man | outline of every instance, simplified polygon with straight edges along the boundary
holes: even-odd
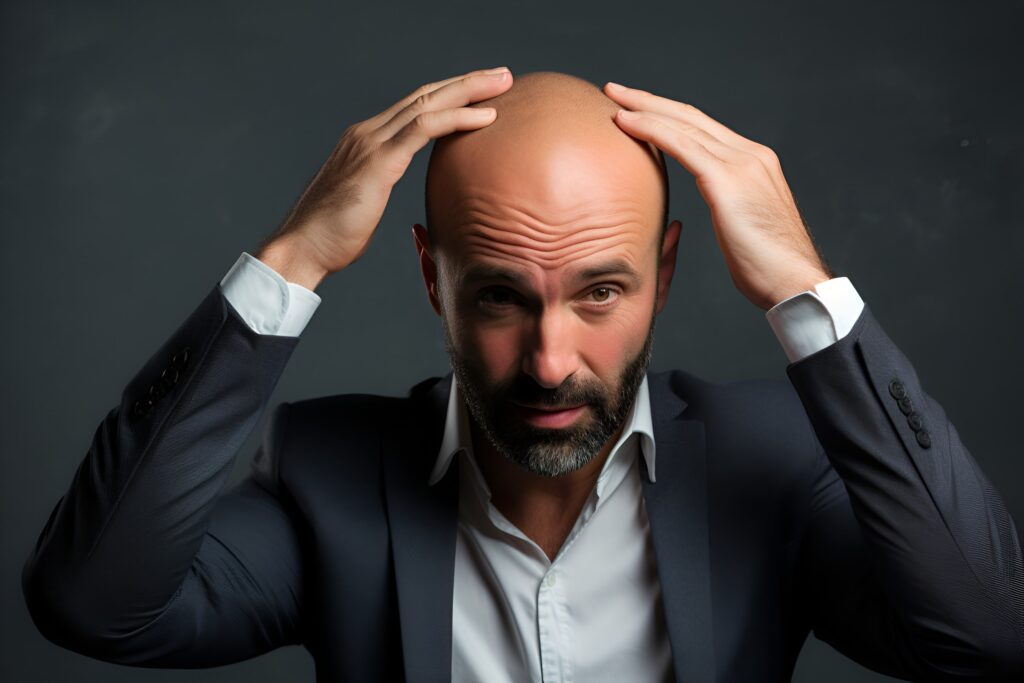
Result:
[[[107,661],[146,666],[203,667],[241,660],[286,644],[304,644],[316,661],[318,680],[787,681],[809,630],[870,669],[917,680],[1014,678],[1024,675],[1024,571],[1014,523],[938,403],[925,393],[913,367],[882,330],[847,278],[834,278],[812,244],[774,154],[685,104],[608,83],[603,91],[567,75],[545,72],[518,77],[500,70],[466,74],[422,87],[380,114],[349,128],[279,231],[239,261],[126,387],[29,557],[22,580],[29,609],[43,635],[58,644]],[[254,426],[319,299],[313,289],[364,254],[389,196],[416,151],[436,138],[427,179],[427,224],[412,231],[429,301],[441,319],[454,373],[419,383],[406,398],[342,395],[281,404],[274,410],[249,478],[222,494],[235,453]],[[681,224],[668,222],[664,151],[695,175],[735,286],[766,314],[787,355],[789,381],[708,382],[681,370],[647,375],[655,318],[668,300]]]

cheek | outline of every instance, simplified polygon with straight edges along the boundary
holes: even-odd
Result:
[[[499,327],[481,326],[474,328],[468,327],[466,337],[475,359],[475,366],[490,385],[514,376],[519,371],[523,350],[522,342],[523,336],[522,331],[518,326],[509,325]]]
[[[642,314],[641,310],[649,313],[648,307],[639,306],[624,310],[619,310],[617,315],[611,316],[603,325],[583,327],[579,336],[579,353],[584,364],[609,387],[616,386],[620,374],[628,363],[643,348],[650,322],[649,315]]]
[[[516,325],[495,326],[474,322],[471,317],[454,316],[448,320],[455,347],[461,359],[479,379],[488,385],[492,385],[513,375],[518,369],[521,350],[521,329]]]

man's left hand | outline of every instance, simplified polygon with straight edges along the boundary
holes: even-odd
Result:
[[[697,188],[710,209],[717,240],[735,285],[746,298],[764,310],[833,276],[819,255],[783,174],[778,156],[772,149],[743,137],[691,105],[664,98],[642,90],[623,87],[608,83],[603,92],[624,108],[613,119],[627,134],[652,144],[679,162],[695,177]]]

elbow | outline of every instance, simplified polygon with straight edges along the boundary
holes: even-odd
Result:
[[[37,564],[34,554],[24,565],[21,577],[22,592],[28,612],[36,628],[45,639],[61,647],[79,652],[82,644],[81,616],[74,614],[73,603],[61,588],[61,581],[51,576]]]
[[[956,648],[944,647],[942,652],[924,663],[921,672],[928,680],[956,680],[1019,681],[1024,680],[1024,640],[1019,632],[1013,629],[1004,629],[998,632],[990,631],[985,637]]]
[[[998,648],[992,648],[991,659],[999,674],[1013,680],[1024,680],[1024,633],[1014,631],[1002,642]]]
[[[106,652],[102,635],[106,632],[96,605],[83,598],[82,592],[76,588],[73,579],[63,572],[55,572],[38,563],[34,553],[23,567],[21,578],[22,594],[31,619],[39,633],[48,641],[62,648],[95,658],[107,660],[110,653]]]

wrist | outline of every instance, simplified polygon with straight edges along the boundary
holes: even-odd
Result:
[[[313,292],[329,273],[313,256],[310,248],[296,233],[289,233],[273,239],[261,248],[255,257],[279,273],[286,281],[301,285]]]
[[[803,274],[798,277],[794,277],[788,280],[785,286],[778,288],[769,298],[767,311],[780,303],[800,293],[807,291],[815,291],[815,286],[832,278],[819,270],[808,274]]]

